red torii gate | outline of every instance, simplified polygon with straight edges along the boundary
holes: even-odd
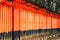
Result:
[[[60,25],[59,24],[60,24],[60,17],[59,14],[49,11],[43,8],[40,8],[36,6],[31,4],[31,3],[27,3],[25,1],[22,0],[14,0],[12,5],[12,2],[5,2],[0,0],[0,3],[2,3],[3,2],[3,4],[0,4],[1,6],[0,6],[1,13],[0,14],[1,14],[1,17],[0,18],[1,18],[1,29],[0,32],[8,32],[13,30],[13,31],[18,31],[18,30],[25,31],[25,30],[38,30],[38,29],[53,29],[53,28],[60,28]],[[32,19],[30,18],[32,16]],[[2,30],[2,27],[4,30]],[[30,22],[29,20],[31,20]],[[24,18],[23,15],[24,15]],[[5,0],[5,1],[7,1]],[[37,10],[37,9],[39,9]],[[10,15],[8,16],[8,15]],[[4,19],[6,19],[4,20]],[[22,24],[24,24],[22,25]],[[43,24],[45,24],[43,25]],[[23,27],[23,26],[25,26]],[[14,27],[12,28],[12,27]],[[30,27],[32,27],[30,28]],[[19,3],[20,2],[20,3]],[[24,2],[24,3],[23,2]],[[5,5],[5,6],[4,5]],[[6,15],[7,14],[7,15]],[[24,20],[23,19],[24,19]],[[23,20],[23,21],[22,21]],[[26,20],[27,20],[27,21]],[[9,26],[9,27],[8,26]]]
[[[12,32],[12,40],[14,40],[14,32],[12,31],[20,31],[24,32],[22,31],[35,30],[39,30],[43,29],[41,30],[50,29],[58,29],[59,28],[60,30],[60,15],[54,12],[52,12],[40,7],[35,6],[37,5],[33,5],[30,3],[26,3],[25,1],[21,0],[14,0],[13,2],[9,2],[5,0],[0,0],[0,33],[5,33],[3,32],[9,33],[7,32]],[[20,38],[20,37],[19,36],[19,38]]]

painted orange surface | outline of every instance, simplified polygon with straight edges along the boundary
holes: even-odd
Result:
[[[18,31],[18,30],[22,31],[31,30],[46,29],[59,28],[60,28],[60,24],[59,26],[60,22],[60,15],[54,14],[55,15],[52,14],[53,12],[46,13],[49,12],[43,8],[39,8],[39,10],[34,9],[37,8],[38,8],[38,7],[31,4],[30,3],[27,7],[26,5],[28,4],[21,4],[15,3],[11,5],[15,6],[13,8],[14,11],[12,11],[12,7],[13,6],[0,6],[0,32],[8,32],[12,31],[12,16],[13,18],[12,12],[14,13],[14,31]],[[17,6],[17,4],[18,4],[18,5]]]
[[[0,13],[0,32],[6,32],[11,31],[12,27],[12,21],[11,17],[12,19],[12,14],[11,7],[1,6],[0,9],[1,10]]]

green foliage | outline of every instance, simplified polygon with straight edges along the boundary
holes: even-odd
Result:
[[[60,0],[30,0],[31,2],[35,2],[36,4],[41,5],[50,10],[55,11],[60,13]]]

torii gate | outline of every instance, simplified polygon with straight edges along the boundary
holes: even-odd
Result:
[[[60,24],[60,15],[55,13],[55,12],[52,12],[45,9],[43,8],[40,8],[34,5],[33,5],[31,3],[20,3],[20,4],[18,2],[22,2],[23,0],[15,0],[15,1],[13,1],[13,3],[10,2],[7,2],[3,0],[4,3],[6,3],[6,5],[5,4],[4,5],[0,5],[0,10],[2,11],[0,13],[1,14],[1,17],[0,17],[1,21],[0,21],[0,25],[1,27],[0,27],[0,32],[4,33],[3,32],[7,32],[7,33],[12,31],[13,32],[13,31],[28,31],[28,30],[38,30],[38,29],[43,29],[44,30],[44,29],[55,29],[55,28],[60,28],[60,25],[59,24]],[[14,40],[14,33],[12,34],[13,35],[13,39],[12,40]],[[7,6],[7,5],[9,5]],[[0,1],[1,2],[1,1]],[[5,6],[4,6],[5,5]],[[3,29],[3,30],[2,29]]]

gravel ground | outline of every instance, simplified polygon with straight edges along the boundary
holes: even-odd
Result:
[[[24,37],[19,40],[60,40],[60,33],[58,34],[52,34],[46,35],[42,35],[38,36],[40,35],[36,36],[36,34],[33,38],[30,34],[30,37],[24,36],[26,37]]]
[[[16,40],[60,40],[60,33],[56,34],[45,34],[39,35],[39,34],[27,35],[29,36],[26,35],[21,37],[21,35],[18,39],[18,37],[13,39]],[[5,38],[0,38],[0,40],[12,40],[12,37],[3,37]]]
[[[47,38],[35,37],[32,38],[24,39],[21,40],[60,40],[60,37],[52,38],[47,39]]]

